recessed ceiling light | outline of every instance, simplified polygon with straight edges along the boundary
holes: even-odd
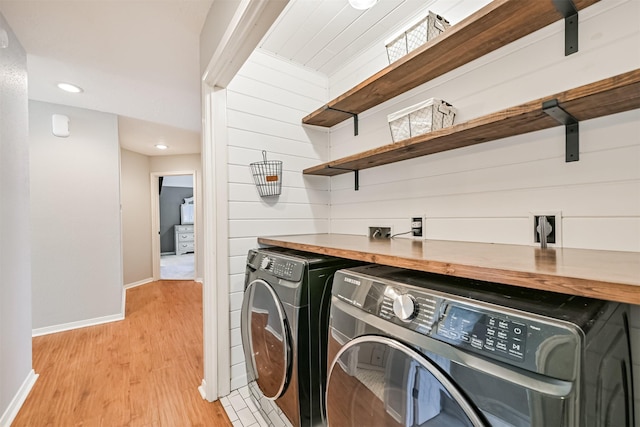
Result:
[[[155,146],[157,149],[164,150],[168,148],[168,146],[164,144],[156,144]]]
[[[83,92],[83,89],[75,85],[67,83],[58,83],[57,86],[62,90],[71,93],[79,93]]]

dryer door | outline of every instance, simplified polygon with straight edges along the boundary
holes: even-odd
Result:
[[[266,398],[274,400],[281,396],[286,389],[291,371],[291,337],[284,310],[273,288],[265,280],[258,279],[251,282],[245,290],[241,315],[241,328],[249,381],[255,381]]]
[[[327,385],[327,421],[330,427],[365,426],[423,426],[470,427],[489,426],[481,414],[437,365],[432,361],[404,344],[389,338],[377,336],[363,336],[348,342],[342,347],[331,364]]]

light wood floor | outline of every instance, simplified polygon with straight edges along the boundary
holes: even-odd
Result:
[[[13,427],[124,426],[201,426],[230,427],[231,423],[219,402],[210,403],[202,399],[197,389],[201,382],[203,373],[202,310],[202,284],[190,281],[158,281],[127,290],[126,320],[33,338],[33,367],[39,378],[12,425]]]

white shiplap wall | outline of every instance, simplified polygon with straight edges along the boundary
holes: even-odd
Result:
[[[529,211],[563,211],[563,246],[640,251],[640,186],[639,181],[638,110],[581,123],[581,161],[573,163],[564,163],[564,129],[560,127],[360,172],[360,192],[353,192],[353,176],[347,174],[331,179],[332,232],[363,234],[367,225],[362,219],[393,224],[395,232],[409,230],[409,216],[427,214],[427,236],[431,238],[529,244]],[[430,97],[443,98],[459,108],[459,122],[640,67],[638,12],[640,1],[609,1],[589,8],[580,14],[580,52],[568,57],[563,56],[563,22],[553,25],[364,113],[360,117],[360,136],[354,138],[350,121],[336,127],[331,132],[331,158],[337,158],[391,142],[386,115]],[[360,69],[362,65],[355,62],[330,80],[331,86],[354,86],[344,83],[344,76],[350,75],[351,68]],[[378,55],[384,56],[384,45]]]
[[[300,172],[305,168],[325,161],[328,157],[328,132],[302,128],[300,119],[326,101],[328,93],[326,77],[289,64],[257,50],[249,59],[228,87],[227,98],[228,132],[229,222],[230,282],[231,374],[232,390],[246,384],[246,374],[240,334],[240,311],[243,294],[245,263],[248,249],[257,247],[256,237],[282,234],[325,233],[329,231],[329,179],[325,177],[306,177]],[[249,164],[262,160],[262,150],[267,150],[268,160],[281,160],[283,164],[282,194],[278,197],[261,198],[253,182]]]
[[[426,215],[426,237],[436,239],[518,244],[531,244],[530,212],[562,211],[562,242],[565,247],[631,251],[640,251],[640,109],[580,123],[580,162],[564,162],[564,128],[560,127],[361,171],[359,192],[354,191],[352,173],[331,178],[331,229],[332,233],[365,234],[367,225],[392,225],[396,233],[410,230],[409,216]],[[640,68],[640,1],[605,0],[580,12],[580,52],[564,57],[563,25],[561,21],[361,114],[360,119],[360,136],[354,138],[351,122],[333,127],[330,137],[330,159],[338,158],[391,142],[386,115],[433,96],[444,99],[459,109],[457,123],[631,70]],[[358,83],[353,76],[370,75],[385,65],[384,44],[366,52],[330,79],[331,98]],[[640,308],[632,307],[632,345],[635,358],[636,388],[640,391]],[[640,393],[636,393],[636,402],[640,412]]]

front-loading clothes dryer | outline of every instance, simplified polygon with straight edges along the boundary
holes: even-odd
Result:
[[[432,427],[485,426],[584,427],[609,426],[634,427],[632,367],[628,331],[628,306],[611,302],[379,266],[366,266],[336,272],[332,293],[328,349],[329,369],[327,383],[327,420],[329,427],[372,426],[413,426]]]
[[[282,414],[294,426],[314,426],[322,424],[322,411],[326,378],[326,346],[328,322],[328,309],[334,272],[339,269],[361,264],[353,261],[277,247],[249,250],[247,258],[244,296],[241,315],[241,332],[250,391],[266,422],[276,425],[282,425]]]

